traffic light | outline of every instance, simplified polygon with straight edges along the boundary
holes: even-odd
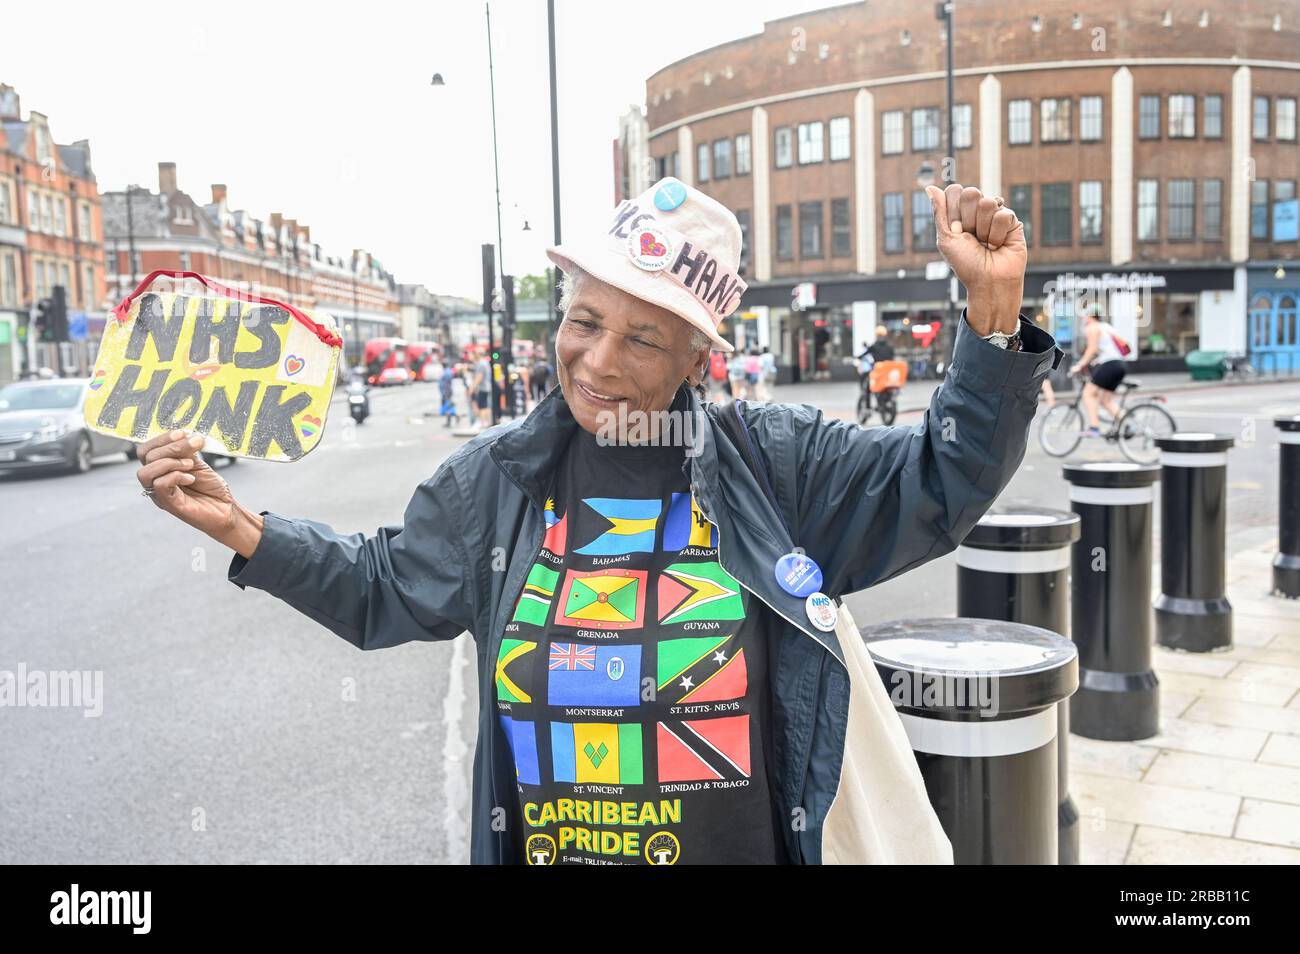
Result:
[[[57,284],[53,289],[49,314],[49,323],[51,330],[51,340],[58,342],[69,342],[69,326],[66,293],[65,287]]]
[[[51,299],[46,298],[38,301],[33,322],[33,333],[37,342],[52,342],[53,339],[50,314],[53,306]]]
[[[483,297],[483,309],[486,314],[492,314],[492,302],[496,285],[496,273],[495,246],[491,244],[485,244],[481,245],[482,261]]]

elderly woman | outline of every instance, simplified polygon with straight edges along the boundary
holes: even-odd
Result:
[[[871,759],[854,749],[845,652],[834,629],[835,601],[952,550],[993,501],[1021,461],[1041,379],[1061,357],[1050,336],[1019,316],[1026,256],[1022,227],[1011,210],[972,187],[930,188],[941,251],[970,292],[949,373],[917,426],[864,430],[801,405],[702,404],[699,395],[711,350],[732,351],[716,329],[746,291],[738,272],[742,236],[735,216],[716,201],[673,178],[618,207],[611,223],[585,243],[548,250],[567,277],[556,349],[559,385],[527,417],[488,430],[459,449],[416,489],[401,526],[383,527],[375,536],[343,535],[318,522],[249,511],[196,453],[202,438],[174,432],[144,444],[139,479],[156,505],[235,550],[228,579],[269,592],[363,650],[474,634],[481,706],[474,774],[472,860],[481,863],[812,863],[855,856],[852,845],[829,846],[828,820],[846,765]]]

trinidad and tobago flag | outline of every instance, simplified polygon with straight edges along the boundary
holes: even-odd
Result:
[[[658,779],[659,783],[748,778],[751,772],[749,719],[748,714],[716,718],[673,722],[661,722],[657,724]]]

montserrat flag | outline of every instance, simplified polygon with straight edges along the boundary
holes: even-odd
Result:
[[[85,421],[92,430],[140,442],[180,427],[218,440],[230,455],[277,461],[297,461],[320,442],[328,412],[342,343],[333,318],[322,312],[305,312],[284,303],[225,287],[194,272],[154,271],[114,309],[105,328],[84,408]],[[196,281],[203,291],[193,294],[179,291],[182,279]]]

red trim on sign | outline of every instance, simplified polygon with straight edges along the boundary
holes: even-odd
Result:
[[[313,320],[297,308],[277,300],[247,293],[221,284],[205,277],[198,272],[157,269],[148,274],[133,291],[124,298],[111,312],[118,321],[126,321],[132,302],[158,277],[187,278],[196,280],[205,287],[237,300],[281,307],[307,328],[326,345],[337,348],[342,346],[342,340],[340,336],[331,332],[323,325]]]

